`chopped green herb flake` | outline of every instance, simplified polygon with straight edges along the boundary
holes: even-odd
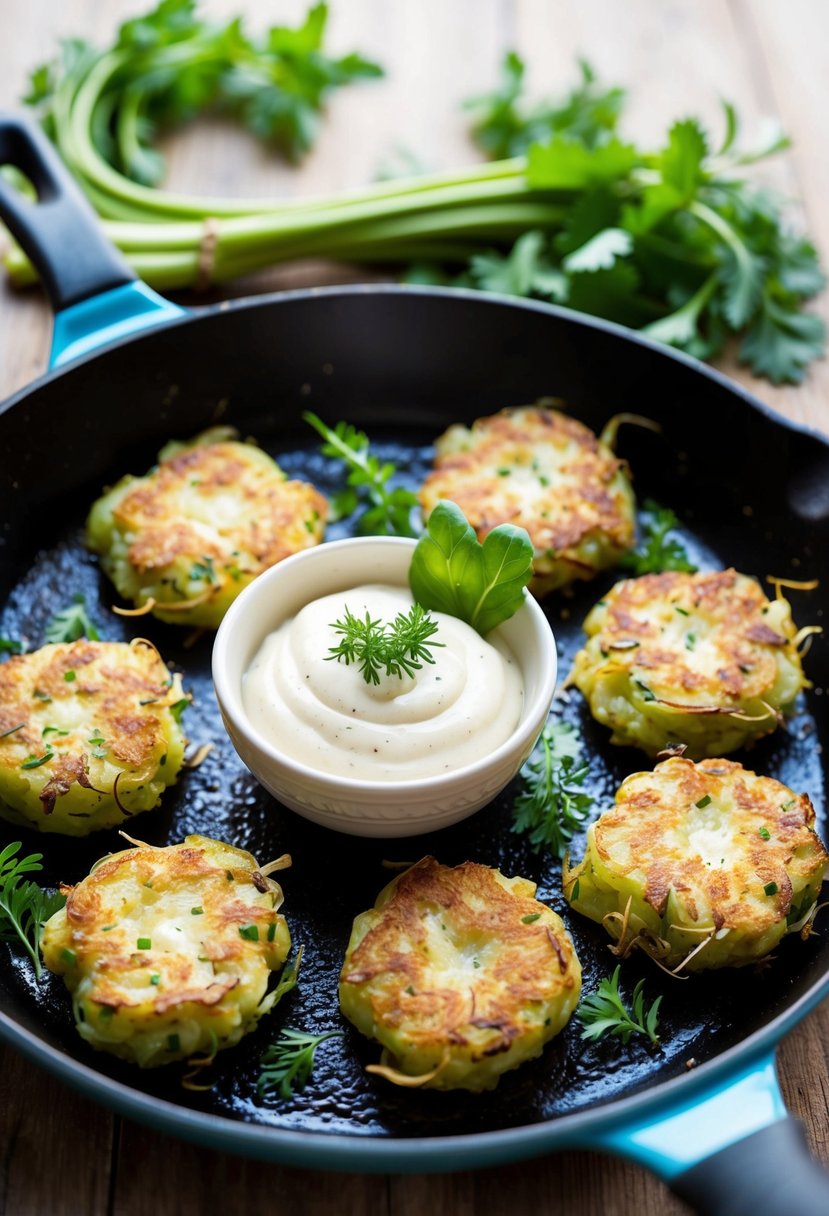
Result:
[[[272,943],[275,939],[277,926],[276,922],[272,922],[268,927],[267,934],[267,940]]]
[[[139,937],[137,940],[137,949],[142,950],[151,950],[151,939],[148,937]]]
[[[77,959],[76,953],[72,950],[68,948],[64,948],[61,952],[62,961],[69,966],[75,966]]]
[[[159,986],[161,978],[159,973],[155,973],[150,976],[150,984],[154,986]]]
[[[540,913],[534,913],[522,917],[521,920],[523,924],[531,924],[540,919]]]
[[[764,885],[764,893],[768,896],[772,896],[778,893],[779,889],[778,885],[774,880]]]
[[[71,669],[64,672],[64,680],[67,682],[74,682],[76,679],[76,672]]]
[[[195,906],[191,908],[191,915],[203,915],[203,907],[199,906]]]
[[[168,1035],[167,1044],[169,1052],[179,1052],[181,1048],[180,1036],[176,1033]]]
[[[102,1020],[107,1020],[113,1017],[115,1009],[109,1006],[101,1006],[99,1010],[99,1018]]]
[[[26,723],[24,722],[13,727],[0,734],[0,739],[8,737],[25,727]],[[44,738],[46,732],[44,730]]]
[[[712,801],[712,797],[706,794],[699,800],[695,802],[695,806],[699,809],[703,809],[710,805]]]
[[[47,750],[42,756],[38,757],[33,755],[27,758],[27,760],[20,765],[20,769],[27,770],[36,768],[44,764],[53,759],[55,753],[51,750]]]
[[[758,829],[758,833],[760,837],[764,840],[769,840],[771,835],[768,829],[764,826]]]
[[[259,933],[258,926],[254,924],[239,927],[239,934],[243,939],[251,941],[259,941]]]
[[[190,698],[185,696],[170,706],[170,711],[176,722],[180,722],[182,714],[188,707],[190,703]]]

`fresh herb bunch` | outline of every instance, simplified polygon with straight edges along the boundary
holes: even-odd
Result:
[[[588,763],[578,763],[582,748],[575,728],[567,723],[550,721],[544,729],[533,752],[521,770],[524,787],[514,801],[512,830],[517,833],[526,833],[534,849],[539,852],[549,850],[557,857],[563,857],[574,834],[583,824],[593,804],[593,798],[582,789],[589,772]]]
[[[216,105],[297,158],[314,137],[325,95],[340,84],[381,71],[357,54],[331,60],[322,49],[327,7],[317,3],[297,30],[274,27],[262,43],[246,38],[239,20],[217,27],[198,18],[194,0],[163,0],[155,10],[122,26],[114,46],[102,52],[74,39],[64,43],[60,61],[35,70],[27,100],[38,108],[46,129],[139,275],[162,290],[223,281],[284,261],[311,256],[363,262],[411,263],[410,279],[456,283],[550,301],[628,325],[703,359],[718,355],[731,334],[741,334],[740,359],[773,382],[798,382],[824,348],[825,324],[802,306],[825,285],[813,244],[785,227],[781,200],[745,181],[748,167],[788,146],[782,134],[747,152],[737,150],[738,118],[732,105],[724,104],[725,132],[717,147],[694,117],[673,123],[662,149],[642,149],[618,137],[625,92],[603,86],[583,61],[580,81],[562,101],[528,105],[523,98],[524,64],[513,51],[506,57],[502,86],[473,103],[475,136],[486,153],[503,158],[458,170],[382,182],[342,196],[263,203],[262,199],[200,198],[152,189],[163,168],[152,141],[158,127],[174,125]],[[32,282],[34,269],[15,247],[5,260],[15,283]],[[208,218],[213,256],[208,269],[203,254]]]
[[[489,532],[481,544],[460,508],[453,502],[442,500],[429,515],[426,531],[415,548],[409,571],[409,582],[415,600],[429,609],[446,612],[463,620],[483,635],[513,615],[524,604],[524,589],[532,576],[533,546],[526,530],[507,524],[500,525]]]
[[[294,1087],[301,1091],[305,1088],[313,1068],[316,1048],[327,1039],[343,1036],[341,1031],[331,1031],[315,1036],[290,1028],[284,1028],[275,1043],[263,1054],[261,1062],[262,1068],[256,1085],[260,1098],[271,1089],[277,1088],[280,1097],[287,1101],[294,1097]]]
[[[95,641],[100,639],[100,634],[88,615],[85,604],[85,597],[81,594],[76,594],[69,606],[55,614],[47,624],[44,635],[45,642],[50,643],[71,642],[84,638]]]
[[[582,1001],[577,1014],[583,1025],[581,1039],[596,1040],[606,1033],[620,1038],[626,1046],[633,1034],[645,1035],[653,1045],[659,1044],[658,1025],[658,1014],[663,996],[657,997],[646,1012],[642,988],[645,981],[639,980],[632,993],[632,1013],[626,1008],[619,991],[620,966],[616,966],[612,976],[601,981],[597,991]]]
[[[531,105],[523,98],[525,65],[519,55],[510,50],[503,59],[501,83],[494,91],[463,103],[473,114],[472,135],[479,146],[493,159],[524,155],[533,144],[546,142],[555,135],[563,134],[591,148],[601,143],[614,132],[625,101],[625,90],[618,87],[606,88],[599,83],[592,67],[585,59],[579,59],[580,81],[561,101],[545,100]]]
[[[274,25],[260,37],[248,36],[239,17],[220,25],[198,17],[196,0],[162,0],[154,10],[121,24],[112,48],[102,54],[88,43],[77,39],[62,42],[60,58],[34,69],[26,102],[38,108],[47,131],[65,152],[70,127],[78,130],[83,120],[65,110],[93,103],[88,129],[94,149],[122,175],[145,186],[157,186],[164,175],[164,160],[152,143],[160,131],[188,120],[208,108],[236,117],[257,136],[271,143],[292,161],[298,161],[314,144],[325,99],[331,90],[360,78],[381,76],[381,68],[356,53],[333,59],[322,49],[329,8],[324,2],[313,5],[297,29]]]
[[[20,942],[31,959],[37,980],[41,977],[40,939],[43,925],[66,901],[60,893],[49,894],[24,876],[41,870],[42,854],[36,853],[20,858],[16,856],[21,847],[21,842],[12,842],[0,852],[0,939]]]
[[[311,411],[305,411],[302,416],[323,438],[322,454],[345,462],[348,469],[347,486],[334,496],[331,504],[334,517],[341,518],[350,515],[365,501],[368,505],[357,521],[357,532],[364,534],[394,535],[411,537],[416,535],[412,522],[412,510],[418,506],[417,497],[405,487],[390,485],[397,470],[391,461],[382,461],[370,451],[370,442],[365,434],[344,421],[338,422],[333,430]]]
[[[346,665],[357,664],[366,683],[379,685],[381,672],[387,676],[412,677],[425,663],[434,664],[431,648],[443,646],[440,642],[432,640],[439,626],[419,604],[415,602],[406,614],[400,612],[392,622],[383,622],[378,618],[373,620],[367,610],[364,619],[358,618],[345,606],[343,619],[331,624],[331,628],[342,635],[340,642],[329,650],[328,660],[343,661]]]
[[[686,549],[679,539],[672,534],[678,527],[679,522],[674,512],[669,508],[661,506],[653,500],[647,498],[643,504],[644,516],[642,520],[642,539],[637,549],[624,555],[620,560],[619,565],[631,571],[635,576],[664,571],[696,572],[697,568],[689,559]]]
[[[823,353],[826,329],[820,317],[801,311],[803,304],[826,284],[813,243],[784,227],[780,199],[745,182],[745,168],[789,146],[781,133],[751,152],[737,152],[738,118],[733,106],[724,104],[725,134],[716,150],[698,119],[675,121],[662,148],[654,152],[621,141],[616,132],[624,95],[618,90],[602,91],[588,65],[582,64],[583,83],[560,106],[521,110],[522,63],[515,55],[507,59],[504,87],[490,97],[474,129],[485,151],[498,142],[505,151],[527,148],[527,185],[570,198],[562,228],[553,235],[539,230],[524,234],[508,253],[473,257],[466,278],[478,288],[545,299],[637,328],[650,336],[706,360],[721,352],[730,333],[743,333],[740,360],[775,383],[800,381],[808,364]],[[542,129],[551,136],[539,143],[534,133]]]

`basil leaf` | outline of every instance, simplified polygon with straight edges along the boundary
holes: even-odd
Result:
[[[410,565],[409,582],[415,601],[427,609],[446,612],[465,621],[483,635],[515,613],[524,602],[524,588],[532,576],[533,546],[526,531],[508,524],[499,525],[480,543],[460,508],[451,502],[441,500],[429,516],[426,533],[419,539]]]

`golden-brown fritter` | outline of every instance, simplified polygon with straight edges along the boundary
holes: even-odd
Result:
[[[669,968],[689,971],[747,964],[767,955],[791,927],[798,927],[816,902],[829,857],[814,829],[815,812],[806,794],[797,795],[779,781],[747,771],[738,763],[719,758],[695,762],[675,756],[655,766],[654,772],[633,773],[619,787],[615,805],[589,827],[586,857],[574,869],[565,868],[564,893],[573,908],[606,927],[622,956],[638,946]]]
[[[0,666],[0,817],[46,832],[80,835],[123,823],[126,819],[157,804],[164,789],[174,783],[181,768],[186,742],[179,719],[187,702],[179,675],[170,672],[153,646],[139,639],[129,643],[81,640],[44,646],[37,651],[12,657]]]
[[[434,469],[421,487],[420,500],[427,517],[441,499],[451,500],[460,507],[481,540],[496,526],[506,522],[526,529],[534,545],[534,577],[529,589],[539,596],[577,580],[590,579],[599,571],[613,565],[635,542],[635,504],[625,464],[583,424],[558,411],[540,406],[505,410],[474,422],[471,428],[454,424],[437,440]]]
[[[356,917],[340,980],[341,1011],[368,1037],[378,1040],[384,1049],[381,1066],[373,1068],[397,1083],[478,1091],[494,1087],[502,1073],[541,1053],[544,1044],[564,1027],[579,999],[582,971],[561,918],[534,898],[535,884],[521,877],[507,878],[496,870],[470,861],[450,869],[429,856],[393,880],[378,896],[375,907]]]
[[[87,543],[100,557],[102,566],[122,596],[140,606],[152,601],[154,615],[168,622],[216,628],[230,604],[250,580],[285,557],[321,542],[327,513],[326,499],[308,482],[287,479],[276,463],[254,444],[237,442],[226,428],[203,433],[188,444],[170,443],[160,453],[158,466],[143,477],[125,476],[93,505],[87,523]]]
[[[594,717],[613,731],[611,742],[638,746],[653,756],[670,745],[685,744],[689,758],[723,755],[774,730],[806,683],[797,646],[797,636],[788,602],[782,597],[769,601],[756,580],[732,569],[705,573],[664,572],[621,581],[591,610],[583,624],[589,640],[575,658],[571,679],[586,697]]]
[[[148,1068],[229,1047],[250,1031],[278,999],[276,990],[268,993],[269,974],[282,966],[290,950],[290,933],[281,913],[282,891],[278,884],[261,872],[252,854],[195,834],[180,844],[164,847],[138,845],[102,859],[79,885],[65,889],[67,904],[50,918],[44,929],[42,947],[45,966],[63,977],[72,995],[78,1033],[93,1046]]]

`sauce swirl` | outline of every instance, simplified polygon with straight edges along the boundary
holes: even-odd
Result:
[[[433,664],[426,663],[411,677],[381,675],[379,685],[367,684],[358,666],[330,660],[330,650],[340,639],[331,624],[343,616],[346,605],[353,614],[389,621],[412,606],[412,595],[403,587],[368,585],[316,599],[265,639],[243,679],[242,696],[246,711],[261,733],[284,754],[316,770],[346,778],[374,781],[416,780],[461,768],[489,754],[509,738],[520,718],[523,702],[523,685],[519,665],[496,631],[486,640],[460,619],[436,611],[430,614],[440,627],[434,637]]]

